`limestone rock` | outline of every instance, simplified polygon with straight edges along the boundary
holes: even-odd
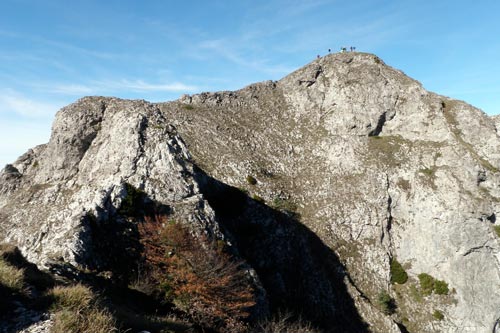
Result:
[[[117,213],[131,186],[144,192],[148,199],[168,207],[196,230],[227,238],[254,269],[255,277],[262,280],[272,304],[277,299],[292,300],[297,287],[297,275],[304,279],[303,308],[314,309],[323,322],[329,315],[348,318],[358,317],[360,326],[345,328],[347,332],[492,332],[500,316],[500,282],[499,241],[494,229],[500,209],[500,153],[499,120],[467,104],[426,91],[421,84],[370,54],[351,52],[325,56],[279,80],[253,84],[238,91],[185,95],[176,101],[156,104],[99,97],[86,97],[58,112],[50,141],[27,152],[0,173],[0,241],[16,243],[30,260],[48,268],[53,261],[82,265],[106,266],[106,258],[94,235],[105,221],[127,226]],[[418,277],[423,272],[448,284],[448,295],[422,294]],[[410,277],[404,285],[391,284],[390,260],[398,260]],[[377,298],[384,291],[395,301],[394,313],[386,313]],[[436,309],[445,315],[440,321],[432,315]],[[121,238],[128,238],[124,227]]]

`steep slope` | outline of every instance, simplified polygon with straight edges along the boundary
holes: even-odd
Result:
[[[374,55],[361,53],[341,53],[318,59],[279,81],[254,84],[234,92],[203,93],[160,104],[95,97],[82,99],[58,112],[50,142],[31,150],[0,172],[0,241],[17,244],[28,259],[48,269],[61,262],[118,274],[140,255],[133,229],[119,214],[133,187],[144,192],[151,204],[169,211],[171,215],[194,226],[195,232],[214,234],[221,239],[229,239],[236,252],[252,266],[267,293],[262,309],[268,300],[272,309],[287,307],[329,332],[492,332],[500,315],[499,241],[494,229],[500,205],[500,142],[495,121],[468,104],[426,91],[419,83],[387,65]],[[394,263],[401,263],[409,277],[407,282],[396,284]],[[426,289],[424,273],[438,281]],[[103,239],[117,240],[103,246]],[[114,259],[127,253],[118,264]]]
[[[499,139],[494,123],[484,113],[464,103],[425,91],[420,84],[386,65],[374,55],[357,53],[333,54],[319,59],[279,81],[259,83],[235,92],[209,93],[183,97],[179,101],[162,104],[161,109],[176,125],[197,163],[210,175],[233,186],[244,188],[271,204],[285,200],[295,203],[302,221],[341,257],[351,279],[350,287],[360,312],[375,331],[386,332],[396,329],[378,321],[382,316],[371,306],[383,290],[395,297],[398,309],[392,317],[413,332],[457,331],[490,332],[499,314],[499,282],[498,241],[493,228],[498,210]],[[433,295],[422,298],[414,293],[419,287],[417,276],[423,272],[449,284],[450,296]],[[410,276],[410,281],[403,286],[390,286],[390,262],[393,258],[402,263]],[[432,315],[435,309],[444,313],[444,320],[438,321]],[[247,174],[257,179],[257,185],[246,184]]]

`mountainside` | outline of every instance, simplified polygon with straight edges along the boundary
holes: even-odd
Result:
[[[100,97],[85,97],[58,112],[49,143],[33,148],[0,173],[0,242],[15,244],[29,261],[57,273],[64,267],[102,274],[110,271],[114,278],[127,280],[138,271],[144,246],[137,228],[140,218],[152,211],[187,225],[194,235],[222,240],[234,256],[241,259],[255,291],[254,319],[285,308],[326,332],[495,332],[500,315],[500,269],[496,214],[500,209],[500,138],[497,132],[498,120],[467,104],[426,91],[419,83],[387,65],[374,55],[350,52],[331,55],[318,59],[280,80],[258,83],[233,92],[204,93],[161,104]]]

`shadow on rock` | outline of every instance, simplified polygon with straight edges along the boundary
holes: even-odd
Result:
[[[311,323],[326,332],[365,332],[369,331],[358,312],[344,282],[346,272],[337,255],[314,233],[298,221],[296,216],[269,207],[262,203],[249,198],[247,194],[236,188],[227,185],[207,175],[198,168],[196,176],[203,194],[215,211],[217,219],[233,239],[240,255],[256,270],[268,295],[272,312],[276,314],[284,310]]]

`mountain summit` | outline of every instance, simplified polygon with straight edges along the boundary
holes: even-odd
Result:
[[[28,260],[58,275],[64,266],[72,271],[110,272],[118,279],[131,279],[127,274],[137,274],[145,246],[137,231],[151,207],[190,228],[197,237],[212,237],[226,244],[232,254],[242,260],[253,282],[256,297],[251,318],[264,317],[285,308],[325,332],[495,332],[500,306],[499,228],[495,215],[500,211],[500,138],[495,120],[468,104],[426,91],[419,82],[392,68],[373,54],[351,52],[332,54],[316,60],[280,80],[252,84],[240,90],[182,96],[179,100],[161,104],[102,97],[85,97],[57,112],[49,143],[31,149],[0,173],[0,242],[14,244]]]

